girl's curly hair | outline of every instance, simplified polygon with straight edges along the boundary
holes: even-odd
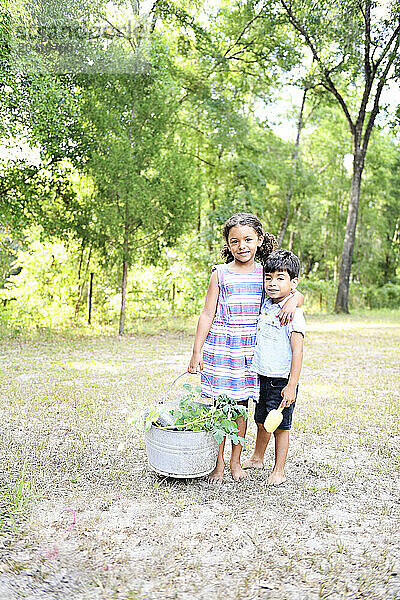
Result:
[[[233,256],[227,244],[230,228],[238,226],[248,226],[254,229],[258,236],[263,236],[263,241],[260,247],[257,248],[255,257],[263,264],[273,250],[277,249],[277,240],[273,235],[267,232],[264,232],[261,222],[256,216],[250,213],[237,213],[230,217],[225,223],[222,230],[222,233],[226,243],[221,252],[222,257],[227,264],[233,260]]]

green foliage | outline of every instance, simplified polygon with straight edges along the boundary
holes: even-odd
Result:
[[[17,477],[11,479],[6,483],[0,486],[0,532],[10,528],[17,532],[22,520],[27,516],[34,497],[34,491],[32,483],[26,480],[26,461],[25,461],[20,472]]]
[[[84,215],[81,209],[81,201],[72,185],[73,171],[67,162],[49,163],[38,166],[29,164],[23,161],[8,162],[0,170],[3,176],[0,182],[0,194],[3,199],[3,211],[0,218],[0,222],[3,226],[7,226],[16,236],[20,236],[21,228],[32,226],[39,227],[42,232],[43,239],[67,239],[72,232],[77,237],[85,224]]]
[[[0,240],[0,289],[6,288],[11,284],[12,280],[11,278],[20,272],[20,268],[15,266],[15,264],[18,258],[18,252],[21,247],[20,243],[9,236],[5,230]]]
[[[28,250],[20,251],[17,264],[21,269],[20,273],[12,277],[12,282],[1,293],[2,299],[8,301],[6,314],[11,324],[27,326],[33,322],[40,326],[55,326],[71,324],[74,316],[74,306],[76,299],[76,268],[66,247],[63,242],[43,243],[37,240],[31,240]]]
[[[211,432],[218,443],[220,444],[225,436],[235,444],[245,445],[245,439],[238,435],[238,429],[236,423],[236,419],[241,415],[245,421],[248,416],[247,407],[240,405],[226,395],[219,396],[213,400],[212,404],[202,404],[200,395],[201,391],[200,387],[192,388],[188,383],[183,386],[187,390],[187,394],[180,399],[177,408],[172,408],[168,412],[172,417],[173,422],[165,427],[169,429],[195,431],[206,431]],[[145,430],[149,429],[153,423],[156,427],[163,427],[158,422],[164,405],[160,404],[156,407],[152,406],[146,411],[144,424]]]
[[[94,244],[107,258],[119,262],[122,258],[129,263],[136,262],[139,257],[146,257],[152,262],[164,246],[172,244],[181,232],[189,217],[193,179],[190,160],[174,149],[174,132],[170,127],[171,119],[177,108],[175,82],[171,79],[168,53],[158,41],[153,45],[150,56],[151,64],[146,74],[82,77],[78,80],[82,90],[86,127],[96,151],[89,156],[85,166],[95,184],[95,204],[92,208],[97,225],[92,234]]]
[[[388,308],[399,306],[400,302],[400,282],[395,283],[389,282],[379,286],[364,287],[360,287],[361,297],[365,304],[367,306],[373,309]],[[353,307],[355,303],[353,299]]]
[[[221,225],[232,213],[244,210],[258,214],[268,232],[278,234],[285,214],[288,189],[293,185],[288,228],[282,245],[294,250],[302,261],[302,282],[306,295],[306,310],[331,310],[345,228],[350,175],[344,164],[352,150],[345,117],[322,87],[309,88],[296,172],[292,182],[294,143],[278,136],[270,110],[276,98],[285,98],[287,80],[311,87],[321,79],[321,67],[314,63],[306,73],[296,68],[304,59],[301,36],[293,36],[281,3],[220,2],[212,6],[197,1],[155,2],[153,13],[137,15],[129,2],[122,1],[113,6],[98,0],[88,3],[78,1],[76,15],[67,9],[62,16],[56,2],[47,3],[46,20],[56,14],[65,21],[106,18],[125,27],[130,21],[133,35],[82,42],[77,55],[102,61],[103,69],[81,70],[64,74],[12,71],[9,62],[10,13],[3,7],[0,12],[0,88],[2,95],[0,130],[7,148],[0,165],[1,224],[15,249],[2,245],[1,261],[3,278],[9,289],[2,291],[3,319],[59,326],[85,316],[88,272],[94,272],[93,318],[98,322],[113,323],[119,311],[122,262],[129,264],[127,292],[127,326],[144,316],[197,315],[203,304],[212,265],[220,261]],[[379,294],[373,286],[398,285],[400,273],[399,150],[384,113],[372,136],[364,172],[353,261],[352,285],[354,301],[381,306],[396,300],[395,291]],[[359,75],[354,69],[364,49],[360,45],[363,24],[356,2],[321,4],[312,11],[308,2],[291,2],[291,7],[311,32],[318,51],[332,70],[332,77],[353,110],[358,102]],[[29,250],[19,256],[20,275],[13,274],[16,248],[22,244],[33,227],[37,234]],[[133,54],[141,59],[142,69],[107,69],[107,65],[121,64]],[[395,13],[382,24],[380,44],[386,39],[395,18]],[[34,150],[35,160],[26,149],[18,154],[15,148],[22,140]],[[285,124],[297,117],[298,108],[292,100]],[[378,13],[374,14],[371,35],[377,35]],[[62,244],[54,254],[52,244]]]
[[[308,313],[314,313],[333,312],[336,293],[335,283],[331,280],[317,279],[319,278],[310,276],[306,279],[302,278],[299,285],[299,290],[305,295],[305,311]]]

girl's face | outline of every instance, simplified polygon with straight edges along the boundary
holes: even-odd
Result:
[[[242,263],[247,263],[253,261],[258,247],[261,246],[263,240],[263,236],[259,236],[255,230],[249,226],[245,225],[243,226],[238,226],[232,227],[229,231],[227,244],[234,258],[235,262]]]

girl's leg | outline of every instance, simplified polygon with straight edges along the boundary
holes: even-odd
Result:
[[[224,473],[224,468],[225,464],[224,461],[224,457],[225,437],[220,445],[217,459],[217,463],[215,468],[208,477],[208,481],[215,483],[222,482]]]
[[[237,481],[246,477],[247,475],[240,465],[240,458],[242,450],[242,446],[239,444],[236,445],[232,443],[232,452],[230,464],[231,471],[233,478]],[[224,468],[224,460],[223,453],[224,455],[225,437],[220,446],[216,466],[212,473],[208,476],[209,482],[220,482],[223,480]],[[245,421],[241,415],[237,418],[236,422],[238,429],[238,436],[245,437],[247,426],[247,421]],[[248,401],[239,402],[237,403],[247,406],[248,405]]]
[[[240,463],[240,458],[242,450],[241,444],[236,444],[236,445],[232,443],[232,451],[230,465],[232,476],[235,481],[238,481],[247,477],[247,473],[243,469]],[[246,433],[247,427],[247,421],[245,421],[241,415],[237,418],[236,422],[238,429],[238,435],[244,438]],[[239,403],[247,406],[247,402],[245,403]]]
[[[275,438],[275,464],[273,470],[268,479],[268,485],[279,485],[287,480],[284,472],[286,460],[288,452],[289,442],[289,430],[278,429],[274,432]]]
[[[243,463],[243,468],[263,468],[264,464],[264,455],[271,436],[271,434],[265,430],[264,424],[260,423],[257,423],[257,434],[255,448],[252,456]]]

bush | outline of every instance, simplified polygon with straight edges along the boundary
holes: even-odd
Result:
[[[362,289],[362,294],[366,305],[370,308],[397,308],[400,304],[400,283],[387,282],[386,284],[372,287],[366,287]]]
[[[334,308],[336,293],[336,286],[333,281],[311,278],[300,279],[300,281],[298,289],[304,294],[305,298],[304,308],[307,313],[312,313],[333,312]]]
[[[28,250],[19,252],[17,266],[22,268],[20,273],[12,277],[5,288],[0,289],[0,322],[13,332],[32,327],[59,329],[86,323],[88,283],[88,270],[82,267],[81,277],[78,281],[78,267],[80,259],[80,246],[75,242],[41,242],[33,231]],[[140,320],[178,317],[184,320],[199,315],[204,303],[212,265],[221,261],[216,252],[208,250],[205,241],[188,235],[175,248],[165,248],[159,266],[135,265],[129,270],[126,309],[126,325],[127,331]],[[117,264],[100,265],[93,251],[89,269],[95,273],[92,309],[93,323],[100,326],[117,326],[121,304],[119,268]],[[400,281],[380,286],[369,287],[351,283],[349,305],[351,309],[376,308],[397,308],[400,303]],[[299,289],[305,296],[304,308],[307,313],[333,313],[337,289],[337,282],[310,276],[300,280]],[[82,287],[81,300],[78,310],[79,285]]]
[[[52,327],[61,323],[71,322],[74,315],[74,301],[76,297],[75,263],[72,259],[70,253],[62,242],[43,243],[36,240],[31,243],[28,251],[20,251],[18,258],[18,265],[22,267],[20,273],[13,278],[7,289],[2,290],[3,312],[11,325],[26,326],[33,323],[42,326]]]
[[[349,308],[353,309],[397,308],[400,303],[400,283],[389,282],[383,286],[364,286],[354,282],[350,284],[349,301]],[[307,313],[330,313],[334,311],[337,289],[337,282],[313,278],[306,278],[300,280],[299,289],[305,296],[305,301],[304,308]]]

